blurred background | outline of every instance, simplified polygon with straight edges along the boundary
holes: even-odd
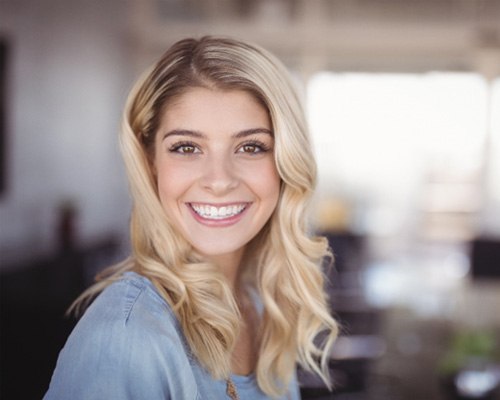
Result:
[[[325,267],[333,313],[342,324],[342,333],[332,353],[330,368],[337,386],[329,395],[318,381],[300,371],[303,399],[372,400],[499,399],[500,355],[500,0],[0,0],[0,399],[40,399],[46,390],[58,353],[75,321],[62,315],[67,307],[98,271],[128,254],[128,219],[130,200],[117,140],[122,109],[133,80],[172,43],[187,36],[222,34],[258,43],[276,54],[292,72],[305,103],[319,167],[319,185],[314,207],[314,229],[328,237],[336,259],[334,267]]]

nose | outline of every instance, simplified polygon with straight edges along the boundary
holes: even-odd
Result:
[[[200,181],[204,189],[217,196],[221,196],[226,194],[235,189],[239,185],[239,180],[237,177],[237,172],[231,158],[226,156],[221,156],[213,155],[206,158],[206,160]]]

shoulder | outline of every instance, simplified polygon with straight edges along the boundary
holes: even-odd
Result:
[[[135,340],[137,335],[141,336],[141,341],[147,340],[162,339],[163,345],[166,338],[177,343],[181,336],[177,320],[167,302],[161,297],[152,283],[147,278],[132,272],[128,272],[119,280],[111,284],[100,294],[86,311],[77,325],[74,334],[87,337],[92,336],[96,339],[102,339],[101,335],[115,342],[129,342]]]
[[[108,286],[95,300],[86,312],[86,314],[96,308],[101,311],[110,307],[121,310],[119,314],[115,314],[117,318],[123,319],[126,323],[133,312],[136,305],[147,306],[149,310],[153,312],[159,310],[171,310],[167,302],[160,296],[152,282],[145,277],[134,272],[125,272],[121,278]]]
[[[86,311],[82,318],[84,322],[89,319],[93,322],[108,322],[121,324],[125,327],[133,327],[134,323],[148,321],[137,321],[138,318],[149,316],[159,317],[166,322],[168,321],[172,328],[176,328],[176,320],[169,305],[160,295],[150,280],[134,272],[127,272],[118,280],[109,285],[95,300]]]
[[[174,355],[178,354],[180,350],[185,348],[181,331],[177,320],[168,304],[159,294],[150,280],[136,273],[128,272],[119,280],[113,283],[102,292],[85,312],[69,339],[68,344],[73,341],[95,345],[101,345],[105,349],[126,349],[129,353],[137,348],[143,356],[158,357],[164,355],[171,347],[175,349]],[[121,353],[117,351],[116,356],[121,357]],[[158,350],[159,345],[163,351]]]
[[[123,277],[106,288],[95,300],[82,317],[68,339],[66,344],[60,354],[51,384],[51,390],[62,389],[71,391],[76,399],[80,393],[122,398],[123,392],[130,394],[134,393],[140,397],[147,393],[150,399],[174,397],[183,384],[195,391],[194,378],[192,372],[190,355],[185,345],[176,320],[167,302],[159,295],[154,286],[149,280],[135,273],[126,273]],[[195,393],[185,394],[187,398],[195,398]]]

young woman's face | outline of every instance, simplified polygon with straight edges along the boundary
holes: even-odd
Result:
[[[224,91],[201,88],[192,88],[168,105],[161,119],[155,142],[155,166],[160,200],[165,211],[175,225],[198,252],[215,262],[232,260],[238,262],[246,244],[255,237],[269,219],[277,204],[280,190],[280,180],[275,164],[273,152],[274,140],[269,117],[266,109],[245,91]]]

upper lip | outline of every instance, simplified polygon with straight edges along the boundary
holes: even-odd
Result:
[[[251,203],[247,201],[236,201],[234,202],[217,203],[203,202],[188,202],[186,203],[190,205],[201,206],[210,206],[219,208],[222,207],[232,206],[247,205]]]

